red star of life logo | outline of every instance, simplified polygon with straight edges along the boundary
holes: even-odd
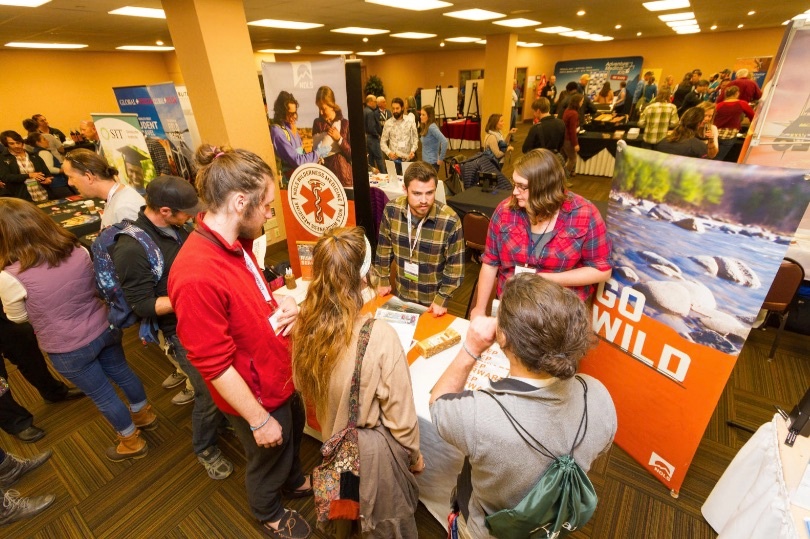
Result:
[[[305,198],[305,202],[301,206],[307,215],[314,214],[317,216],[322,212],[330,219],[334,218],[335,209],[329,204],[335,197],[331,189],[321,190],[323,184],[313,180],[310,185],[302,186],[300,193]]]

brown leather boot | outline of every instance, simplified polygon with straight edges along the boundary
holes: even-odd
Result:
[[[117,446],[106,449],[106,457],[110,460],[116,462],[122,461],[128,459],[137,459],[146,456],[148,449],[146,441],[140,438],[140,432],[137,428],[134,433],[126,437],[119,435],[118,438],[119,442]]]
[[[138,428],[144,430],[154,430],[157,426],[158,419],[156,415],[152,410],[152,406],[148,404],[138,412],[132,412],[131,415],[134,425]]]

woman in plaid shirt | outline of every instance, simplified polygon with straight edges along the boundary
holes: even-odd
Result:
[[[594,205],[582,197],[565,189],[565,174],[562,165],[549,150],[536,149],[520,157],[514,166],[513,181],[515,186],[511,197],[499,204],[490,222],[477,291],[477,301],[470,318],[485,314],[488,300],[497,281],[497,295],[500,296],[504,282],[515,273],[533,272],[575,291],[583,301],[587,300],[595,284],[606,281],[611,276],[610,254],[611,248],[603,219]]]

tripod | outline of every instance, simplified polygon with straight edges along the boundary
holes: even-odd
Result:
[[[478,85],[477,81],[472,83],[472,88],[465,115],[465,120],[475,117],[477,118],[480,117],[480,113],[478,97]],[[475,106],[474,114],[471,115],[473,103],[473,99]]]
[[[436,119],[447,118],[446,111],[441,91],[441,86],[436,86],[433,106]]]

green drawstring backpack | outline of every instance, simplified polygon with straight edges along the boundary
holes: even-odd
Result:
[[[584,380],[577,376],[584,389],[585,404],[582,418],[569,454],[557,457],[532,436],[512,415],[492,393],[485,391],[501,408],[518,434],[532,449],[554,461],[527,495],[512,509],[501,510],[484,518],[491,535],[499,539],[555,539],[564,537],[585,525],[593,515],[597,504],[597,496],[593,486],[586,474],[574,460],[573,453],[587,434],[587,386]]]

